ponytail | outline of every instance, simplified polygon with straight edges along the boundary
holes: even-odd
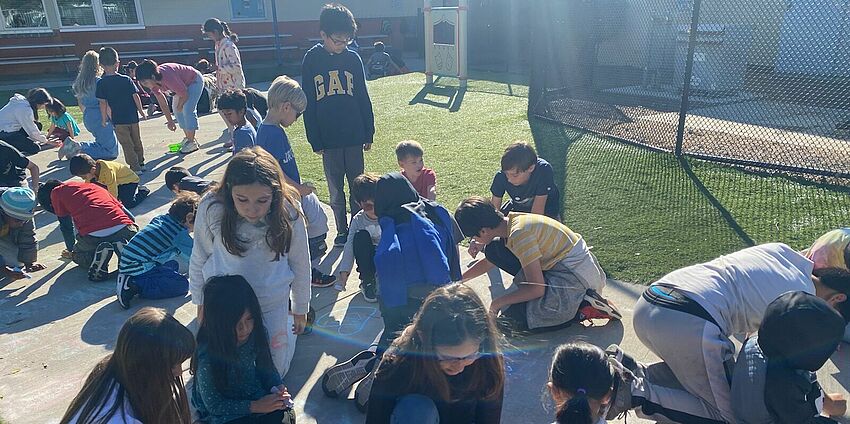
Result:
[[[221,24],[223,30],[222,33],[224,36],[228,37],[235,43],[237,43],[239,38],[237,33],[232,33],[227,23],[222,21]]]
[[[599,347],[582,342],[577,342],[559,346],[555,354],[550,371],[550,382],[553,389],[565,394],[571,395],[570,400],[559,405],[556,415],[556,423],[561,424],[593,424],[598,418],[598,412],[591,409],[591,400],[602,401],[610,392],[614,383],[615,373],[608,360],[607,354]]]
[[[584,389],[578,389],[573,397],[569,401],[561,404],[556,414],[556,420],[557,424],[593,424],[593,418],[589,401],[586,393]]]

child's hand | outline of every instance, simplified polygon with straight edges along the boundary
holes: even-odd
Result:
[[[303,334],[307,324],[307,318],[305,314],[293,314],[294,321],[292,329],[293,333],[297,335]]]
[[[272,393],[250,403],[250,412],[256,414],[266,414],[285,409],[285,399],[278,393]]]
[[[145,111],[139,111],[139,115],[140,115],[139,119],[141,120],[145,120],[147,119],[147,115],[143,112]]]
[[[166,123],[168,129],[173,132],[174,131],[176,131],[177,127],[175,123],[172,121]]]
[[[474,241],[471,241],[468,249],[468,253],[474,258],[476,258],[477,254],[481,252],[483,246],[473,240]]]
[[[825,394],[824,399],[823,412],[831,417],[835,417],[842,416],[846,413],[847,407],[847,401],[842,394],[838,393],[828,393],[830,394]]]
[[[367,143],[363,145],[363,150],[365,151],[369,151],[371,149],[372,143]]]
[[[302,184],[298,186],[298,191],[301,196],[306,196],[314,192],[314,190],[312,187]]]
[[[107,125],[107,120],[105,119],[103,119],[101,123],[102,125],[102,127],[106,127]]]
[[[271,392],[277,394],[283,399],[285,407],[290,407],[290,408],[294,406],[294,402],[292,400],[287,388],[282,384],[272,388]]]

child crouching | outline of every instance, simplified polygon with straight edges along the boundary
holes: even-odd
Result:
[[[149,299],[160,299],[186,295],[188,291],[188,278],[179,272],[179,265],[175,258],[181,257],[188,261],[191,256],[193,241],[189,234],[194,228],[194,221],[200,197],[191,191],[179,195],[171,205],[167,214],[159,215],[133,237],[125,247],[119,262],[119,272],[116,291],[119,304],[125,309],[129,309],[131,300],[137,295]]]

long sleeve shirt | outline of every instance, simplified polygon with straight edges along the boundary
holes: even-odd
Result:
[[[164,214],[154,217],[150,223],[139,231],[128,243],[125,247],[119,261],[119,273],[131,275],[141,275],[159,265],[169,261],[178,256],[189,258],[192,250],[191,238],[188,234],[188,229],[178,222],[168,214]],[[186,242],[188,238],[188,246]]]
[[[26,97],[16,93],[0,111],[0,131],[9,133],[18,131],[22,128],[34,142],[43,143],[47,141],[45,135],[41,133],[35,123],[35,114]]]
[[[207,280],[213,276],[238,274],[244,276],[251,284],[262,308],[279,305],[291,300],[291,309],[293,314],[307,314],[311,296],[311,269],[306,226],[301,214],[297,212],[301,205],[288,205],[286,213],[293,218],[290,222],[292,229],[290,250],[275,260],[276,255],[267,244],[266,237],[268,226],[262,223],[256,225],[240,219],[235,230],[247,250],[240,256],[229,253],[223,243],[221,223],[225,207],[214,193],[208,193],[199,204],[195,222],[194,244],[189,269],[190,290],[193,303],[203,305],[203,288]]]
[[[304,114],[304,119],[307,137],[314,151],[353,146],[372,143],[375,130],[373,110],[367,89],[362,60],[356,52],[348,49],[339,54],[331,54],[321,44],[317,44],[306,53],[302,63],[302,82],[307,99],[307,107]]]
[[[207,346],[203,344],[198,347],[198,367],[195,377],[195,389],[193,393],[192,402],[198,410],[202,418],[209,424],[222,424],[251,415],[250,408],[251,402],[259,399],[271,393],[271,388],[283,384],[277,372],[263,372],[257,368],[256,363],[257,354],[253,336],[238,348],[236,363],[231,366],[227,373],[227,387],[222,390],[217,387],[213,375],[213,357],[208,352]]]
[[[221,93],[227,90],[237,90],[245,88],[246,84],[242,66],[240,53],[235,43],[229,37],[225,37],[216,43],[215,47],[216,75],[216,83],[217,87]]]

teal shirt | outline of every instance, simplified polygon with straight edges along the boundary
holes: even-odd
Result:
[[[55,126],[63,129],[67,129],[67,125],[70,121],[73,131],[71,135],[74,137],[80,134],[80,128],[75,120],[70,114],[66,112],[61,116],[57,118],[51,114],[50,117],[51,121]]]
[[[257,369],[253,336],[248,341],[238,348],[236,364],[227,373],[228,387],[221,391],[216,387],[212,372],[212,364],[213,358],[208,354],[206,345],[199,345],[198,350],[198,365],[195,377],[192,398],[192,402],[197,409],[202,419],[209,424],[223,424],[250,415],[250,403],[271,393],[271,388],[282,384],[281,377],[276,373],[264,373]]]

